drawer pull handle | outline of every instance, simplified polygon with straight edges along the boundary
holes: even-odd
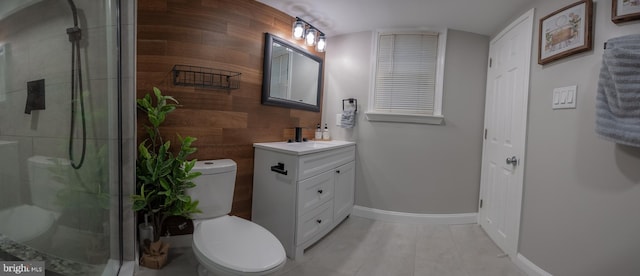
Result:
[[[288,173],[288,171],[284,169],[284,164],[282,163],[278,163],[277,165],[269,167],[272,169],[270,170],[280,174],[287,175]]]
[[[321,189],[317,191],[320,195],[321,194],[323,193],[323,190]]]
[[[315,221],[319,224],[323,223],[322,222],[322,221],[323,220],[319,219]]]

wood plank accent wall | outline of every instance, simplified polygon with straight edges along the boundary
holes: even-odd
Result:
[[[313,138],[316,124],[321,121],[321,113],[261,105],[263,66],[264,33],[268,32],[303,46],[301,42],[291,41],[291,27],[295,18],[273,8],[252,0],[138,0],[137,52],[137,98],[142,97],[155,86],[161,89],[165,95],[171,95],[179,101],[181,106],[169,115],[161,131],[172,140],[172,145],[178,145],[174,134],[199,138],[193,145],[199,149],[192,157],[201,160],[230,158],[237,162],[238,168],[232,214],[249,219],[251,215],[253,172],[253,143],[279,141],[293,138],[293,128],[297,126],[305,127],[304,137]],[[172,84],[170,72],[175,64],[199,66],[241,72],[240,88],[232,91],[211,90],[176,86]],[[144,114],[138,112],[138,138],[143,139],[146,135],[141,126],[147,123]],[[306,49],[324,59],[324,54],[317,53],[311,48]]]

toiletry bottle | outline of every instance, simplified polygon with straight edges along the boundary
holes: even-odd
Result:
[[[321,125],[318,122],[315,134],[315,140],[321,140],[323,138],[322,135]]]
[[[330,134],[326,123],[325,122],[325,127],[323,132],[322,133],[322,139],[325,140],[330,140]]]

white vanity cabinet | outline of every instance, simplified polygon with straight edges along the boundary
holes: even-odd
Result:
[[[355,161],[355,143],[343,141],[332,141],[328,142],[276,143],[255,143],[252,215],[252,221],[264,227],[274,234],[284,246],[288,257],[295,259],[301,257],[305,249],[324,236],[351,213],[354,203]]]

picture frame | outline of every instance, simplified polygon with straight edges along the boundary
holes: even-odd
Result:
[[[616,25],[621,23],[640,19],[640,0],[612,0],[612,4],[611,19]]]
[[[592,33],[593,28],[592,24],[593,20],[593,4],[592,0],[582,0],[564,7],[540,19],[539,28],[538,63],[542,65],[582,52],[588,51],[592,49],[593,40]]]

